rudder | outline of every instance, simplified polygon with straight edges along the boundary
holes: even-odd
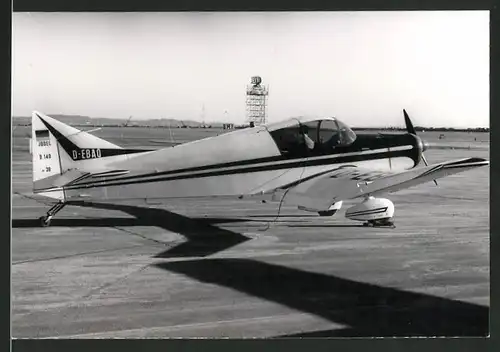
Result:
[[[50,184],[50,180],[54,179],[62,173],[58,144],[55,137],[42,122],[36,112],[33,112],[32,117],[32,137],[30,141],[31,145],[32,159],[32,164],[33,186],[34,190],[46,188],[46,184]],[[60,190],[58,191],[44,192],[38,194],[63,201],[64,201],[64,191]]]
[[[129,172],[126,170],[118,169],[113,165],[128,160],[129,156],[151,151],[138,149],[126,149],[86,132],[82,131],[41,113],[34,111],[32,115],[32,135],[31,146],[33,165],[33,179],[34,193],[64,201],[64,186],[92,176],[119,172]]]
[[[119,155],[124,151],[121,147],[68,125],[41,113],[34,111],[32,115],[32,133],[31,146],[33,166],[33,189],[36,194],[64,201],[64,192],[60,187],[69,182],[73,182],[83,176],[103,168],[107,161],[101,160],[102,154]]]

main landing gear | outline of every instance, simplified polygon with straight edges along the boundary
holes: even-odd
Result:
[[[63,202],[58,202],[58,203],[48,210],[48,212],[43,216],[39,218],[42,227],[46,227],[50,225],[51,220],[55,214],[61,210],[66,204]]]
[[[370,220],[364,223],[363,222],[363,226],[370,227],[385,227],[394,228],[396,227],[394,223],[390,218],[385,218],[387,219]]]

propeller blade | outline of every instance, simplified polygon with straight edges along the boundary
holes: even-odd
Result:
[[[424,154],[422,152],[422,159],[426,167],[427,165],[428,167],[428,163],[426,159]],[[436,185],[437,187],[438,185],[438,184],[436,180],[433,180]]]
[[[410,118],[409,117],[405,109],[403,109],[403,111],[407,132],[410,134],[416,135],[417,134],[415,129]],[[425,166],[428,166],[428,163],[422,150],[422,152],[421,156]],[[428,148],[428,145],[425,144],[425,141],[424,143],[424,150]],[[436,186],[438,186],[438,184],[436,180],[433,180]]]
[[[426,159],[424,154],[422,152],[422,159],[426,167],[427,165],[428,167],[428,163]]]
[[[407,130],[408,133],[416,135],[416,132],[414,127],[405,109],[403,109],[403,112],[406,126]]]

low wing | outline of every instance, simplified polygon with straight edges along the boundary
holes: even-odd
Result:
[[[351,199],[370,195],[374,196],[384,193],[391,193],[453,174],[490,164],[487,160],[479,158],[468,158],[446,162],[396,173],[375,171],[353,166],[345,166],[308,180],[286,189],[278,189],[273,196],[273,200],[280,200],[287,204],[301,205],[308,208],[321,210],[328,209],[334,202]]]

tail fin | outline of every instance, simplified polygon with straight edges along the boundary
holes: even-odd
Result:
[[[48,116],[35,111],[32,115],[32,134],[31,145],[33,168],[33,180],[34,192],[44,196],[64,201],[64,191],[59,187],[69,181],[73,181],[90,172],[102,169],[105,163],[101,157],[119,155],[131,152],[109,142],[65,124]]]

